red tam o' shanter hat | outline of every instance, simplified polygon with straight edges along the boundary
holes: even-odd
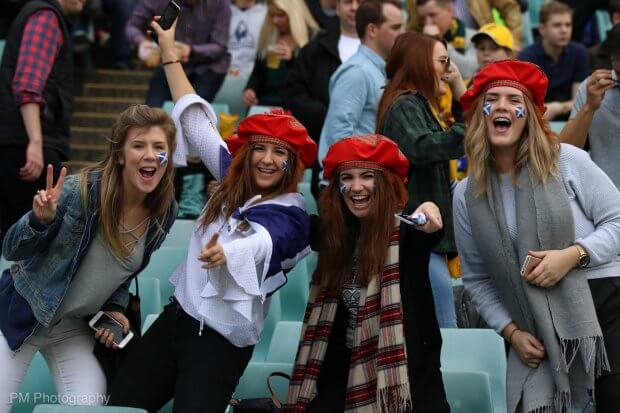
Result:
[[[227,143],[230,152],[234,156],[241,147],[248,142],[259,142],[272,143],[283,147],[296,154],[306,168],[311,166],[316,160],[317,154],[317,144],[309,137],[306,129],[296,118],[282,110],[273,110],[269,113],[252,115],[247,117],[239,124],[237,133],[230,138]]]
[[[469,110],[477,98],[493,87],[502,86],[507,86],[515,88],[523,92],[534,104],[540,111],[542,115],[545,111],[544,100],[548,86],[548,81],[547,77],[541,69],[535,64],[528,62],[513,60],[502,60],[487,65],[473,77],[473,85],[461,97],[460,102],[463,110]]]
[[[405,183],[407,180],[407,175],[410,163],[394,142],[384,136],[377,134],[371,134],[369,135],[359,135],[346,138],[337,142],[330,147],[326,156],[323,161],[324,175],[325,179],[331,179],[336,173],[345,169],[356,168],[363,168],[376,169],[393,173]]]

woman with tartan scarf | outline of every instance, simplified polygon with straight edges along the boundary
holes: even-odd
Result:
[[[365,135],[346,138],[333,145],[324,160],[324,176],[331,181],[319,200],[321,223],[312,245],[319,253],[318,268],[314,275],[285,412],[449,412],[440,371],[441,337],[434,310],[433,298],[428,277],[429,252],[442,237],[442,221],[438,206],[430,202],[405,209],[403,216],[422,215],[426,220],[415,225],[397,219],[408,198],[404,184],[410,164],[395,143],[381,135]]]
[[[474,78],[472,87],[460,98],[468,123],[465,148],[469,161],[469,177],[458,184],[454,196],[454,216],[456,240],[462,263],[463,281],[481,315],[510,345],[507,376],[507,412],[537,413],[578,411],[617,412],[617,397],[620,387],[620,194],[612,182],[585,152],[570,145],[560,143],[542,116],[548,81],[541,69],[533,63],[505,60],[486,65]]]

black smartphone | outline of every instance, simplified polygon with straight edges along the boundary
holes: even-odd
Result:
[[[171,27],[175,20],[178,16],[180,12],[180,6],[176,3],[174,1],[170,1],[164,11],[161,15],[159,22],[158,22],[162,29],[167,30]],[[151,36],[154,41],[158,43],[157,35],[155,31],[151,31]]]

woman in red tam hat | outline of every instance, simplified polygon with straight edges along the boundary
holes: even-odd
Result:
[[[174,52],[174,32],[176,25],[165,31],[154,21],[151,27],[157,32],[165,71],[175,105],[172,116],[177,126],[179,144],[173,155],[175,165],[183,164],[187,155],[199,156],[212,174],[221,184],[209,200],[193,228],[185,261],[173,273],[171,281],[175,286],[174,297],[132,352],[111,387],[109,404],[136,407],[157,411],[173,397],[175,412],[224,411],[259,341],[269,307],[271,295],[286,283],[286,274],[309,252],[310,218],[306,213],[303,196],[296,191],[304,170],[316,161],[317,147],[303,126],[293,117],[281,111],[251,116],[240,123],[237,134],[224,143],[215,126],[217,118],[210,104],[195,94]]]
[[[457,247],[461,258],[464,284],[482,316],[510,345],[507,379],[507,412],[565,412],[569,410],[607,412],[617,411],[617,395],[620,390],[620,208],[620,193],[601,169],[592,162],[587,153],[570,145],[560,143],[543,118],[547,78],[540,68],[532,63],[506,60],[486,65],[474,78],[472,87],[461,99],[468,123],[465,144],[469,165],[469,177],[457,186],[454,196],[454,216]]]
[[[410,164],[395,143],[381,135],[365,135],[346,138],[331,146],[323,162],[325,176],[329,181],[329,186],[323,190],[319,201],[321,224],[314,248],[319,251],[318,268],[314,275],[285,412],[433,412],[449,412],[439,367],[441,338],[434,311],[432,294],[428,276],[429,252],[441,238],[442,222],[438,207],[430,201],[400,214],[408,198],[404,184]],[[396,215],[408,222],[401,222]]]

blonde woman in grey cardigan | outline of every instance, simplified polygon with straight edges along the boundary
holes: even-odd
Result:
[[[509,342],[507,389],[508,412],[567,412],[571,407],[587,411],[608,412],[617,411],[615,400],[620,388],[620,208],[620,194],[609,178],[591,161],[587,153],[569,145],[560,144],[542,117],[548,80],[536,64],[514,61],[501,61],[486,66],[474,79],[473,87],[460,98],[468,120],[465,147],[469,162],[469,177],[457,186],[454,196],[454,217],[456,242],[462,262],[463,280],[478,310],[489,324]]]

